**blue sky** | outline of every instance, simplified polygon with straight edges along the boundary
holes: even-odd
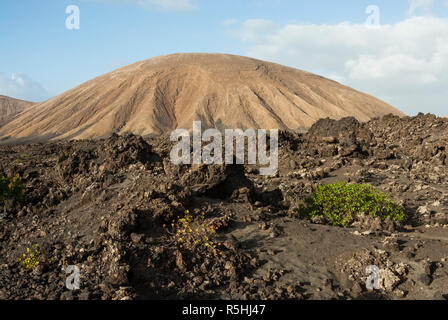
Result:
[[[317,0],[311,1],[289,0],[28,0],[1,0],[0,5],[0,40],[3,47],[0,51],[0,93],[24,99],[39,101],[61,93],[94,77],[131,63],[159,55],[180,52],[215,52],[239,54],[276,62],[317,73],[376,96],[413,115],[419,111],[448,115],[448,75],[448,22],[448,0],[339,0]],[[68,30],[65,25],[66,9],[70,5],[77,5],[80,10],[80,30]],[[365,28],[364,23],[369,15],[365,11],[368,5],[376,5],[380,10],[380,29]]]

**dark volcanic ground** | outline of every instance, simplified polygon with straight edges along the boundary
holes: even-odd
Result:
[[[175,166],[167,159],[173,143],[166,138],[149,139],[133,136],[113,136],[104,140],[6,146],[0,146],[0,172],[20,176],[26,188],[26,201],[22,204],[7,200],[0,216],[0,299],[347,299],[448,299],[448,121],[431,115],[404,118],[389,116],[362,124],[350,118],[339,121],[321,120],[305,134],[285,132],[280,134],[279,173],[277,177],[260,177],[255,166]],[[336,181],[367,182],[387,193],[404,207],[409,219],[404,225],[396,226],[366,219],[347,229],[325,226],[301,219],[292,211],[317,185]],[[222,243],[216,256],[206,247],[191,249],[176,245],[171,227],[172,221],[184,215],[186,209],[194,216],[204,212],[207,225],[222,223],[215,240]],[[29,271],[16,261],[28,248],[36,244],[40,247],[39,265]],[[70,291],[65,287],[66,267],[77,264],[81,272],[81,290]],[[380,290],[369,292],[365,285],[368,265],[377,265],[380,270]]]

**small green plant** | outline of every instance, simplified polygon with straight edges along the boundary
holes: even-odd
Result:
[[[24,187],[21,185],[19,176],[12,177],[6,176],[6,177],[0,174],[0,205],[3,205],[4,201],[8,199],[14,199],[20,202],[24,200],[25,191]]]
[[[186,209],[184,217],[177,217],[177,221],[173,221],[171,225],[172,231],[170,232],[174,237],[175,244],[182,248],[185,248],[193,250],[200,247],[206,248],[212,251],[215,256],[219,255],[218,247],[222,245],[213,239],[217,236],[217,232],[222,225],[220,223],[214,224],[210,224],[206,221],[204,212],[202,212],[197,216],[195,217]]]
[[[40,255],[41,253],[37,244],[30,247],[32,248],[27,248],[25,254],[24,252],[20,258],[18,258],[18,262],[21,263],[22,266],[27,269],[32,269],[37,266],[39,265],[39,261]]]
[[[385,194],[375,189],[370,184],[350,184],[339,182],[334,184],[323,185],[316,187],[313,196],[305,199],[305,205],[301,205],[296,210],[301,217],[310,219],[316,217],[322,217],[326,224],[335,226],[348,227],[354,222],[358,216],[362,214],[378,217],[383,221],[390,220],[396,222],[406,220],[406,215],[401,207],[392,200]]]
[[[19,163],[23,163],[28,159],[28,155],[26,154],[20,154],[18,158],[15,161]]]

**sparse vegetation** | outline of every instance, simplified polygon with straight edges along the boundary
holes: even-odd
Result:
[[[21,154],[20,154],[18,158],[15,161],[18,163],[23,163],[28,159],[28,155],[24,153],[23,153]]]
[[[20,184],[20,179],[18,176],[12,177],[6,176],[6,177],[0,174],[0,205],[3,205],[4,201],[8,199],[14,199],[20,202],[24,200],[25,191],[24,187]]]
[[[198,216],[195,217],[186,209],[184,217],[178,217],[177,221],[173,221],[171,225],[172,230],[170,234],[174,235],[176,245],[180,247],[193,250],[197,248],[202,247],[211,250],[215,256],[219,254],[218,248],[221,244],[216,241],[217,232],[221,226],[219,222],[217,225],[207,223],[205,216],[205,212],[201,212]]]
[[[37,266],[39,265],[39,260],[41,252],[40,253],[39,246],[36,244],[31,247],[32,248],[27,248],[25,253],[23,253],[21,257],[18,258],[18,262],[21,263],[22,266],[27,269],[32,269]]]
[[[448,207],[445,196],[448,192],[448,170],[443,170],[448,160],[448,148],[443,148],[448,126],[431,117],[403,118],[391,117],[358,124],[342,121],[329,127],[326,122],[309,134],[280,133],[279,158],[280,176],[275,178],[259,176],[258,165],[175,166],[165,161],[172,147],[166,136],[142,138],[133,135],[117,136],[96,140],[66,141],[44,144],[0,145],[1,174],[12,176],[20,172],[20,182],[26,189],[25,202],[6,200],[0,207],[0,266],[0,300],[69,300],[220,299],[278,300],[325,299],[418,299],[448,293],[448,282],[444,281],[444,262],[448,257],[444,230],[448,230]],[[63,282],[71,274],[65,273],[68,265],[77,265],[82,271],[82,290],[67,290]],[[366,281],[375,271],[367,266],[377,266],[381,271],[380,290],[371,291],[366,288]],[[316,196],[316,186],[350,179],[360,184],[368,183],[373,186],[322,187]],[[303,203],[304,221],[288,218],[288,204]],[[399,205],[379,204],[381,196],[367,196],[373,188],[383,192]],[[388,216],[399,220],[401,205],[410,218],[395,224]],[[22,165],[14,161],[22,152],[30,155]],[[344,223],[353,229],[315,225]],[[344,217],[345,206],[352,207],[353,213]],[[329,214],[340,212],[332,221]],[[418,264],[418,273],[411,269]],[[377,218],[372,207],[378,208]],[[302,201],[311,196],[309,203]]]
[[[382,220],[403,221],[407,218],[401,207],[392,200],[385,194],[375,189],[370,184],[350,184],[339,182],[338,183],[318,186],[315,191],[313,196],[305,199],[306,205],[301,205],[296,210],[302,218],[307,218],[322,217],[326,224],[335,226],[348,227],[355,221],[358,216],[362,214],[378,217]]]

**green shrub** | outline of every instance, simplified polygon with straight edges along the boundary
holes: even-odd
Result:
[[[21,185],[20,180],[18,176],[14,177],[4,176],[0,174],[0,205],[3,205],[5,200],[10,199],[14,199],[20,202],[24,200],[25,190],[23,186]]]
[[[350,184],[339,182],[334,184],[323,185],[316,187],[313,196],[305,199],[306,205],[301,205],[296,210],[302,218],[307,218],[322,217],[326,224],[335,226],[348,227],[354,222],[358,216],[362,214],[378,217],[382,220],[391,220],[395,222],[406,220],[406,215],[401,207],[392,200],[385,194],[375,189],[369,184]]]

